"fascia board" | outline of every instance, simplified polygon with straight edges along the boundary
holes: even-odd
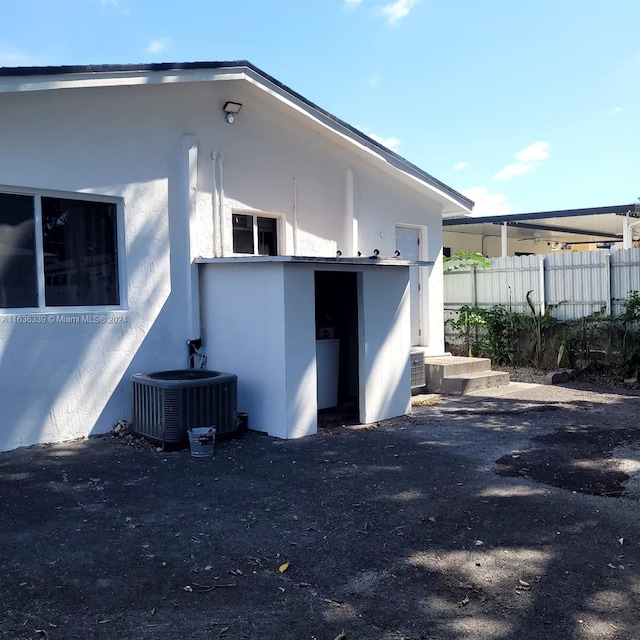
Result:
[[[251,84],[285,105],[327,132],[331,132],[354,146],[363,154],[375,162],[385,164],[388,168],[390,173],[396,174],[400,172],[408,181],[422,190],[431,198],[443,206],[443,212],[458,211],[466,211],[471,212],[471,208],[464,203],[454,198],[416,173],[411,172],[409,167],[404,165],[390,154],[385,153],[382,148],[374,144],[369,144],[364,134],[358,135],[332,118],[318,110],[313,108],[306,102],[282,90],[279,86],[248,68],[246,76],[246,80]]]
[[[39,76],[0,76],[0,93],[31,91],[42,91],[63,89],[150,85],[181,83],[206,82],[225,80],[241,80],[246,78],[244,70],[239,68],[217,68],[215,69],[201,69],[185,70],[181,69],[161,71],[121,71],[94,73],[81,73],[58,76],[43,75]]]

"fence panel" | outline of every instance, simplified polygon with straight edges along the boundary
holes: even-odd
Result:
[[[610,310],[610,282],[609,251],[586,251],[562,254],[552,254],[544,256],[545,266],[545,295],[547,303],[554,305],[553,315],[559,319],[564,320],[584,317],[602,309],[606,311]]]
[[[485,268],[456,270],[445,273],[444,282],[445,320],[455,316],[457,311],[462,305],[474,305],[486,308],[496,305],[501,305],[516,312],[529,313],[526,297],[528,291],[532,291],[531,297],[539,312],[542,290],[545,304],[557,305],[553,310],[553,315],[562,320],[580,318],[604,308],[607,313],[619,314],[631,291],[640,291],[640,249],[579,252],[559,254],[520,256],[490,259],[491,267]]]
[[[612,310],[613,314],[618,314],[623,311],[622,305],[629,296],[629,292],[634,291],[640,292],[640,248],[617,251],[611,252],[611,288]]]
[[[522,312],[527,313],[529,309],[526,300],[527,292],[532,291],[531,297],[539,309],[540,298],[539,291],[540,274],[538,257],[534,255],[528,256],[519,256],[490,259],[491,267],[476,270],[478,301],[478,306],[489,308],[495,305],[503,305],[515,312]]]

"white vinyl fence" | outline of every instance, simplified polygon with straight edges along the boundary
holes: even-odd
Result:
[[[561,320],[577,319],[604,309],[609,314],[618,314],[631,291],[640,291],[640,249],[577,252],[558,254],[520,256],[490,259],[491,266],[486,268],[462,269],[445,272],[444,281],[445,319],[455,316],[460,307],[466,305],[489,308],[495,305],[501,305],[515,312],[531,313],[526,301],[527,292],[532,291],[531,298],[539,312],[549,305],[554,305],[552,315]]]

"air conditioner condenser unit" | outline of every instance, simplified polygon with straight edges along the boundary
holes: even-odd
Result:
[[[132,426],[134,434],[142,436],[167,450],[175,450],[188,446],[188,429],[199,427],[216,427],[216,437],[223,437],[233,435],[238,431],[237,414],[237,375],[215,371],[186,369],[145,374],[133,374],[132,379]]]

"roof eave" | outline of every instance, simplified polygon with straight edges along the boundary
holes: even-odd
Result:
[[[243,79],[251,80],[262,88],[277,94],[341,135],[349,139],[405,175],[427,186],[437,202],[442,206],[443,213],[462,212],[470,213],[474,205],[473,201],[432,176],[404,158],[314,103],[244,59],[236,61],[176,63],[161,63],[122,65],[89,65],[77,66],[0,68],[0,93],[9,92],[116,86],[156,83],[160,84],[167,83]]]

